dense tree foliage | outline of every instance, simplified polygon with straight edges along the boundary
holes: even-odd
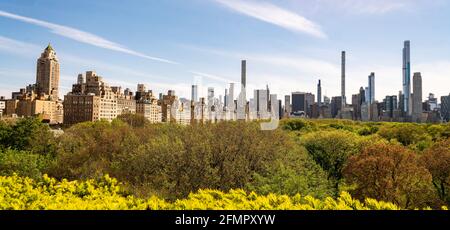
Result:
[[[47,156],[36,154],[31,153],[26,151],[20,151],[8,149],[9,150],[0,150],[0,175],[12,175],[16,173],[22,176],[26,176],[32,178],[38,178],[42,176],[42,172],[46,171],[53,165],[53,160],[51,156]]]
[[[302,147],[298,152],[294,151],[290,152],[286,155],[276,160],[273,164],[269,165],[265,171],[261,173],[255,173],[253,181],[248,186],[249,190],[265,195],[272,193],[291,195],[299,194],[310,195],[320,198],[324,198],[329,196],[333,196],[336,192],[329,180],[327,178],[327,173],[319,166],[312,159]]]
[[[353,155],[358,153],[361,147],[361,141],[356,134],[346,131],[334,130],[336,131],[320,131],[307,134],[301,137],[301,142],[315,161],[326,171],[328,172],[328,178],[334,182],[336,192],[338,192],[338,187],[342,177],[342,171],[348,158]]]
[[[80,124],[68,129],[60,141],[61,146],[57,160],[57,167],[52,175],[59,177],[72,179],[81,178],[94,178],[108,173],[128,183],[142,193],[157,193],[166,196],[184,196],[201,188],[208,188],[226,190],[234,188],[244,188],[252,178],[252,174],[265,171],[266,166],[285,155],[294,149],[295,143],[281,130],[261,132],[257,123],[229,122],[214,124],[183,126],[173,124],[165,125],[150,125],[135,129],[124,123],[117,120],[111,123],[101,122]]]
[[[433,181],[432,181],[435,188],[440,199],[448,204],[450,203],[450,139],[448,139],[435,143],[431,148],[426,151],[422,157],[422,165],[424,165],[432,175]]]
[[[434,208],[450,204],[450,138],[450,124],[421,124],[358,122],[345,120],[320,120],[288,119],[280,121],[280,128],[272,131],[261,131],[258,122],[222,122],[215,124],[200,124],[185,126],[174,124],[150,124],[142,116],[126,114],[111,122],[103,121],[81,123],[65,129],[63,135],[57,135],[37,118],[20,119],[7,123],[0,120],[0,175],[10,176],[14,174],[39,179],[44,173],[59,179],[80,180],[101,179],[107,174],[119,179],[128,191],[138,197],[147,198],[152,195],[171,200],[183,198],[201,189],[211,189],[215,192],[242,189],[249,193],[253,191],[264,196],[272,194],[295,196],[297,193],[323,199],[332,195],[337,200],[341,193],[347,191],[362,202],[369,198],[393,202],[401,208],[425,207],[430,206]]]
[[[0,149],[6,149],[25,150],[29,151],[33,153],[45,155],[50,155],[54,156],[56,153],[56,141],[52,134],[48,125],[42,123],[39,118],[28,118],[26,119],[20,119],[16,122],[12,124],[8,124],[4,122],[0,121]]]
[[[409,150],[400,145],[390,144],[380,142],[369,146],[364,149],[361,154],[350,157],[344,172],[345,177],[348,183],[356,183],[357,187],[352,193],[357,198],[361,199],[377,197],[379,199],[392,202],[403,208],[424,207],[428,206],[434,203],[432,184],[432,176],[427,169],[419,164],[418,156]]]
[[[129,114],[121,114],[116,118],[124,122],[125,122],[132,127],[144,127],[145,125],[151,123],[141,114],[133,114],[127,113]]]

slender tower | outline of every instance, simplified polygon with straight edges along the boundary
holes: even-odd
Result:
[[[346,52],[344,51],[342,51],[341,60],[341,90],[342,104],[342,108],[344,108],[346,104],[346,99],[345,84],[346,66]]]
[[[322,102],[322,91],[321,84],[321,80],[319,80],[317,87],[317,96],[318,94],[317,98],[318,104],[320,106]]]
[[[246,60],[242,60],[241,65],[241,84],[242,88],[246,88]]]
[[[368,94],[369,98],[368,100],[369,104],[373,104],[375,101],[375,73],[372,72],[369,76],[368,79],[368,83],[369,87],[368,88],[369,92]]]
[[[403,87],[404,101],[403,105],[404,105],[403,111],[404,111],[406,115],[411,115],[412,110],[411,110],[410,106],[411,86],[411,73],[410,52],[410,41],[408,40],[404,42],[403,55]]]
[[[198,85],[192,85],[191,94],[191,101],[196,102],[198,101]]]
[[[414,121],[415,122],[420,122],[421,115],[423,110],[422,105],[422,77],[420,72],[416,73],[414,73],[413,78],[413,88],[412,109],[412,113]]]
[[[246,120],[247,118],[247,107],[246,88],[246,60],[242,60],[241,63],[241,94],[238,101],[238,119],[241,120]]]

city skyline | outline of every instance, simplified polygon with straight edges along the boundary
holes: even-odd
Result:
[[[367,74],[373,72],[377,75],[376,100],[381,101],[385,95],[396,95],[402,88],[402,59],[401,43],[405,40],[411,40],[411,73],[421,72],[423,77],[423,94],[433,93],[438,97],[447,95],[450,72],[447,57],[438,57],[446,52],[432,50],[438,46],[445,51],[450,41],[435,41],[438,35],[426,37],[413,33],[411,28],[403,26],[404,20],[398,20],[399,24],[394,28],[387,25],[386,30],[395,29],[403,31],[402,37],[389,35],[383,40],[384,46],[372,52],[361,45],[369,43],[372,38],[365,37],[366,41],[353,42],[350,37],[347,43],[344,35],[349,32],[349,28],[342,28],[342,35],[327,26],[329,22],[315,15],[304,15],[304,10],[314,4],[298,5],[289,1],[276,2],[266,1],[259,3],[255,1],[193,1],[190,7],[177,0],[166,3],[146,3],[169,14],[175,5],[182,8],[181,13],[185,16],[194,9],[202,15],[217,11],[225,20],[206,23],[210,30],[215,23],[223,23],[226,31],[233,39],[226,41],[215,36],[196,43],[192,33],[204,31],[183,24],[169,29],[184,27],[192,29],[184,38],[161,45],[162,38],[157,35],[147,43],[142,42],[142,38],[148,38],[148,29],[139,29],[128,40],[117,36],[118,30],[109,26],[102,29],[102,20],[95,22],[80,18],[74,14],[90,4],[82,1],[78,4],[69,4],[75,8],[66,18],[56,12],[69,6],[53,3],[53,10],[37,6],[43,14],[37,14],[29,10],[25,3],[0,3],[0,24],[4,29],[0,35],[0,74],[2,79],[13,78],[1,84],[0,95],[6,96],[33,81],[36,56],[49,41],[58,47],[58,55],[62,63],[60,98],[68,92],[77,74],[86,70],[94,70],[100,73],[113,85],[120,85],[134,89],[137,83],[144,83],[159,93],[172,89],[181,97],[190,98],[190,89],[197,76],[203,76],[203,89],[199,89],[199,96],[205,97],[207,87],[214,87],[216,92],[223,92],[230,82],[239,82],[241,76],[237,60],[248,59],[248,95],[253,95],[252,89],[262,89],[269,83],[272,92],[282,96],[298,91],[315,93],[317,80],[322,79],[322,95],[330,97],[340,95],[340,62],[339,53],[343,50],[347,51],[346,94],[347,101],[360,87],[367,85]],[[397,20],[392,18],[394,13],[405,15],[424,15],[432,12],[446,10],[446,4],[440,5],[441,10],[429,3],[422,11],[404,10],[400,7],[382,12],[373,12],[366,16],[350,13],[345,9],[336,10],[349,18],[362,17],[362,21],[371,21],[381,13],[389,20]],[[287,13],[294,19],[304,19],[316,26],[308,27],[308,23],[291,26],[280,21],[276,13]],[[256,29],[232,29],[228,20],[234,20]],[[422,1],[411,1],[402,7],[423,5]],[[252,40],[259,32],[273,37]],[[148,25],[159,22],[163,17],[154,16]],[[426,23],[444,25],[449,22],[431,20]],[[273,17],[261,17],[261,11],[271,12]],[[164,24],[157,26],[157,32],[165,31]],[[91,7],[98,8],[105,7],[105,3],[98,3]],[[364,33],[356,27],[351,35]],[[73,37],[71,33],[82,31],[80,37]],[[205,10],[199,10],[194,6],[206,6]],[[278,41],[273,46],[268,45],[270,40]],[[190,59],[178,54],[187,52]],[[306,45],[293,42],[296,38]],[[138,4],[134,3],[129,7],[135,9]],[[428,64],[427,57],[436,64]],[[236,11],[238,5],[245,11]],[[236,53],[243,46],[249,47]],[[102,12],[97,17],[106,17]],[[418,24],[414,31],[422,28]],[[286,51],[286,47],[291,47],[292,51]],[[27,35],[31,30],[34,36]],[[370,2],[374,7],[380,5]],[[117,10],[115,5],[110,11]],[[196,17],[196,23],[202,17]],[[316,48],[323,45],[324,49]],[[151,53],[152,48],[158,49]],[[373,46],[381,43],[375,42]]]

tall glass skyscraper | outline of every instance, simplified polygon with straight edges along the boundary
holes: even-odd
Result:
[[[369,97],[368,102],[371,104],[375,102],[375,73],[372,72],[369,76],[368,79],[368,88],[369,92],[368,95]]]
[[[191,94],[191,99],[193,102],[197,102],[198,100],[198,85],[192,85]]]
[[[411,73],[410,52],[410,41],[408,40],[404,42],[403,55],[403,87],[404,101],[403,105],[404,105],[403,111],[408,115],[411,115],[412,110],[411,110],[410,106],[411,86]]]

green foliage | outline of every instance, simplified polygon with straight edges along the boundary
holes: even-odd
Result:
[[[414,144],[418,144],[416,147],[421,150],[428,145],[426,142],[431,142],[432,138],[427,132],[424,126],[418,124],[406,123],[403,124],[395,123],[391,125],[386,125],[382,126],[378,132],[378,135],[388,140],[397,140],[405,146],[409,146]]]
[[[125,187],[137,197],[147,198],[152,195],[174,201],[202,189],[208,193],[225,195],[218,191],[253,191],[265,197],[284,195],[295,197],[297,193],[321,199],[332,196],[339,200],[340,191],[348,191],[371,208],[380,205],[364,198],[369,197],[393,202],[405,208],[403,200],[409,199],[407,207],[434,205],[432,207],[449,204],[448,192],[450,181],[447,160],[449,152],[447,139],[450,135],[450,124],[418,124],[359,122],[344,120],[322,120],[286,119],[281,121],[280,129],[272,131],[261,131],[258,122],[221,122],[217,124],[199,124],[188,126],[173,124],[149,124],[141,115],[122,115],[112,122],[103,121],[78,124],[66,129],[62,135],[55,137],[47,125],[43,124],[37,118],[21,119],[12,123],[0,122],[0,175],[11,175],[15,173],[37,179],[45,172],[59,179],[88,179],[102,180],[105,174],[109,174],[123,182]],[[363,154],[366,148],[377,144],[392,146],[405,145],[398,152],[398,156],[408,155],[401,162],[416,170],[403,170],[409,174],[394,180],[396,184],[383,190],[376,186],[365,185],[367,175],[383,177],[396,157],[380,154],[375,155]],[[343,176],[343,170],[350,162],[355,173],[367,164],[359,179]],[[162,200],[161,203],[143,204],[151,207],[168,207],[172,204]],[[390,196],[377,195],[374,190],[393,191]],[[368,190],[362,195],[356,192],[365,186]],[[426,197],[430,190],[435,191],[436,199],[432,196]],[[80,207],[93,208],[87,202]],[[206,207],[221,208],[210,204]],[[202,207],[189,203],[190,207]],[[348,158],[359,157],[357,161]],[[98,201],[92,201],[104,208]],[[372,163],[378,167],[369,167]],[[408,183],[417,184],[408,187]],[[392,169],[393,174],[399,173]],[[387,153],[393,152],[388,148]]]
[[[308,134],[301,137],[301,143],[307,150],[312,157],[324,170],[328,172],[328,177],[334,181],[336,191],[338,191],[339,182],[342,178],[342,170],[348,158],[353,155],[359,153],[361,147],[362,139],[352,132],[337,130],[335,131],[319,131]]]
[[[358,134],[362,136],[367,136],[372,135],[378,132],[379,128],[379,127],[371,125],[367,125],[369,126],[364,126],[364,127],[358,130]]]
[[[182,197],[201,188],[211,188],[225,191],[234,188],[244,188],[252,178],[254,174],[265,170],[265,166],[286,154],[295,144],[282,130],[266,131],[260,131],[258,123],[232,122],[187,126],[181,126],[174,124],[149,125],[141,128],[132,128],[125,123],[118,121],[110,123],[106,122],[85,123],[74,126],[66,131],[60,139],[60,149],[57,159],[57,167],[52,175],[56,177],[73,179],[80,178],[97,178],[108,173],[127,183],[139,195],[157,194],[171,198]]]
[[[122,121],[125,122],[132,127],[143,127],[146,125],[150,124],[150,123],[143,115],[139,114],[122,114],[118,116],[117,119]]]
[[[116,165],[114,159],[126,159],[139,145],[138,139],[132,128],[125,123],[119,120],[111,122],[106,121],[81,123],[66,130],[64,134],[59,139],[59,144],[58,155],[56,159],[56,167],[52,170],[51,174],[59,178],[66,178],[70,179],[83,178],[96,178],[101,177],[106,173],[112,172]]]
[[[140,199],[130,195],[123,190],[118,182],[107,175],[97,180],[78,181],[56,180],[45,175],[37,181],[15,175],[10,177],[0,176],[0,210],[399,210],[399,207],[391,203],[377,201],[373,199],[367,199],[363,202],[354,199],[347,193],[343,192],[337,199],[327,198],[320,200],[310,196],[302,196],[298,194],[293,196],[269,194],[264,197],[253,192],[248,193],[242,190],[231,190],[227,194],[213,189],[200,190],[196,193],[191,193],[187,198],[171,202],[154,196],[148,199]]]
[[[312,122],[310,122],[304,119],[299,119],[299,118],[297,119],[289,119],[281,120],[280,126],[283,130],[294,131],[300,131],[304,130],[308,131],[309,130],[313,127]]]
[[[252,181],[247,186],[249,191],[254,191],[259,194],[266,195],[271,193],[291,195],[292,196],[299,194],[310,195],[319,198],[325,198],[334,194],[335,192],[331,184],[327,179],[327,174],[312,159],[302,147],[300,150],[289,152],[289,153],[268,166],[266,171],[260,174],[256,173]]]
[[[7,124],[3,122],[0,122],[0,149],[7,149],[9,148],[17,150],[25,150],[30,151],[34,153],[45,155],[50,155],[54,156],[56,153],[56,141],[47,124],[43,124],[38,118],[24,118],[18,120],[13,124]]]
[[[15,172],[19,175],[34,178],[38,178],[42,176],[41,172],[48,170],[48,168],[52,166],[52,161],[51,157],[37,154],[29,153],[31,152],[13,150],[7,149],[9,150],[0,151],[0,175],[13,175]]]

